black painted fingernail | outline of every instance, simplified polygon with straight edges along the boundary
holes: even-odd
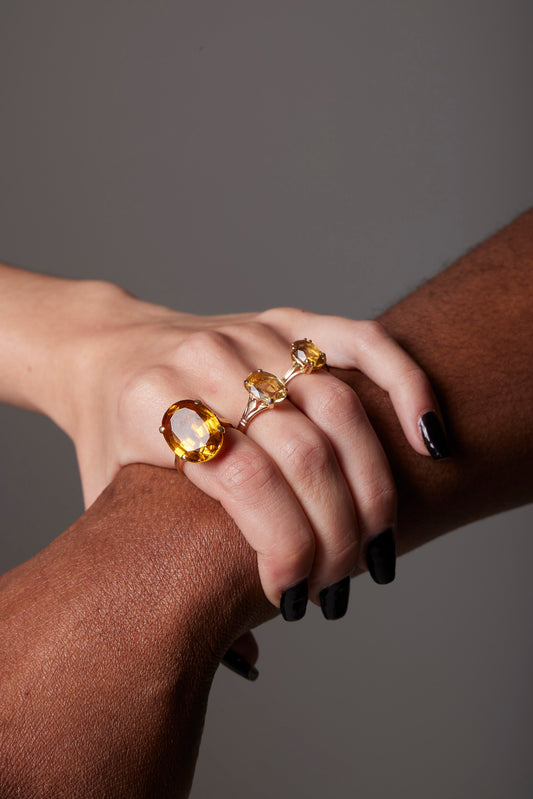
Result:
[[[392,528],[388,528],[372,540],[367,547],[366,558],[368,569],[374,581],[379,584],[387,584],[393,581],[395,577],[396,555],[396,550],[394,534]]]
[[[350,590],[350,578],[347,577],[325,588],[320,591],[320,602],[323,615],[327,620],[337,620],[344,616],[347,610]]]
[[[300,620],[305,615],[308,598],[308,584],[306,578],[299,583],[284,591],[281,597],[280,608],[283,618],[287,621],[293,621]]]
[[[431,456],[434,460],[438,460],[450,457],[451,453],[446,435],[440,421],[434,411],[431,411],[424,414],[419,420],[419,428],[426,446]]]
[[[246,659],[230,648],[225,654],[221,662],[229,669],[250,681],[255,681],[259,675],[258,669],[250,665]]]

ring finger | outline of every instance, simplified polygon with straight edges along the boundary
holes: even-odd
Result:
[[[319,595],[323,590],[347,578],[356,565],[359,547],[358,523],[352,495],[331,442],[315,423],[314,417],[308,418],[290,402],[286,401],[276,411],[262,414],[250,425],[248,436],[269,453],[304,510],[314,534],[316,545],[314,561],[309,583],[310,597],[316,602],[324,597]]]

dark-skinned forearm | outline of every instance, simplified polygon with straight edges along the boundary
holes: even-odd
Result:
[[[252,551],[216,502],[200,494],[180,473],[135,464],[125,469],[80,520],[42,552],[0,579],[0,633],[2,638],[0,724],[0,796],[67,797],[71,799],[106,796],[119,798],[186,796],[190,787],[211,679],[221,657],[235,637],[276,613],[262,593]]]
[[[453,458],[435,463],[414,454],[403,438],[386,397],[360,374],[346,375],[346,379],[357,389],[384,445],[392,465],[399,492],[398,550],[404,551],[476,519],[533,501],[533,211],[529,211],[382,315],[380,321],[426,371],[441,403],[452,445]]]

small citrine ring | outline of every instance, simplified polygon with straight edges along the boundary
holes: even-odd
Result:
[[[164,436],[166,441],[175,454],[176,469],[180,467],[184,461],[195,462],[205,462],[215,457],[220,451],[224,442],[226,428],[232,426],[227,420],[222,420],[210,409],[199,400],[186,400],[178,401],[170,406],[165,413],[159,430]]]
[[[249,393],[248,403],[237,427],[238,430],[245,431],[251,420],[257,415],[263,411],[271,409],[287,398],[288,392],[284,381],[273,374],[259,369],[248,375],[244,382],[245,387]]]
[[[326,355],[313,342],[307,339],[297,340],[291,344],[291,351],[292,365],[283,378],[285,386],[295,377],[300,374],[309,374],[323,368],[326,364]]]
[[[237,429],[245,431],[253,418],[260,413],[273,408],[288,397],[287,383],[299,374],[309,374],[320,369],[326,365],[326,355],[308,339],[303,339],[292,342],[291,349],[292,364],[283,378],[278,378],[273,374],[260,369],[249,374],[244,383],[245,387],[249,393],[248,403],[239,423]]]

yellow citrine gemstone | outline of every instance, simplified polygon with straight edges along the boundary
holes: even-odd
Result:
[[[198,400],[182,400],[169,407],[165,413],[162,421],[161,430],[169,446],[179,459],[195,462],[204,462],[214,457],[222,447],[225,430],[217,416]]]
[[[292,359],[307,370],[313,371],[318,370],[326,364],[326,356],[311,340],[306,339],[294,341],[291,347]]]
[[[288,393],[285,384],[277,377],[271,373],[261,370],[257,370],[248,375],[244,382],[245,386],[251,395],[263,403],[269,405],[279,402],[285,399]]]

